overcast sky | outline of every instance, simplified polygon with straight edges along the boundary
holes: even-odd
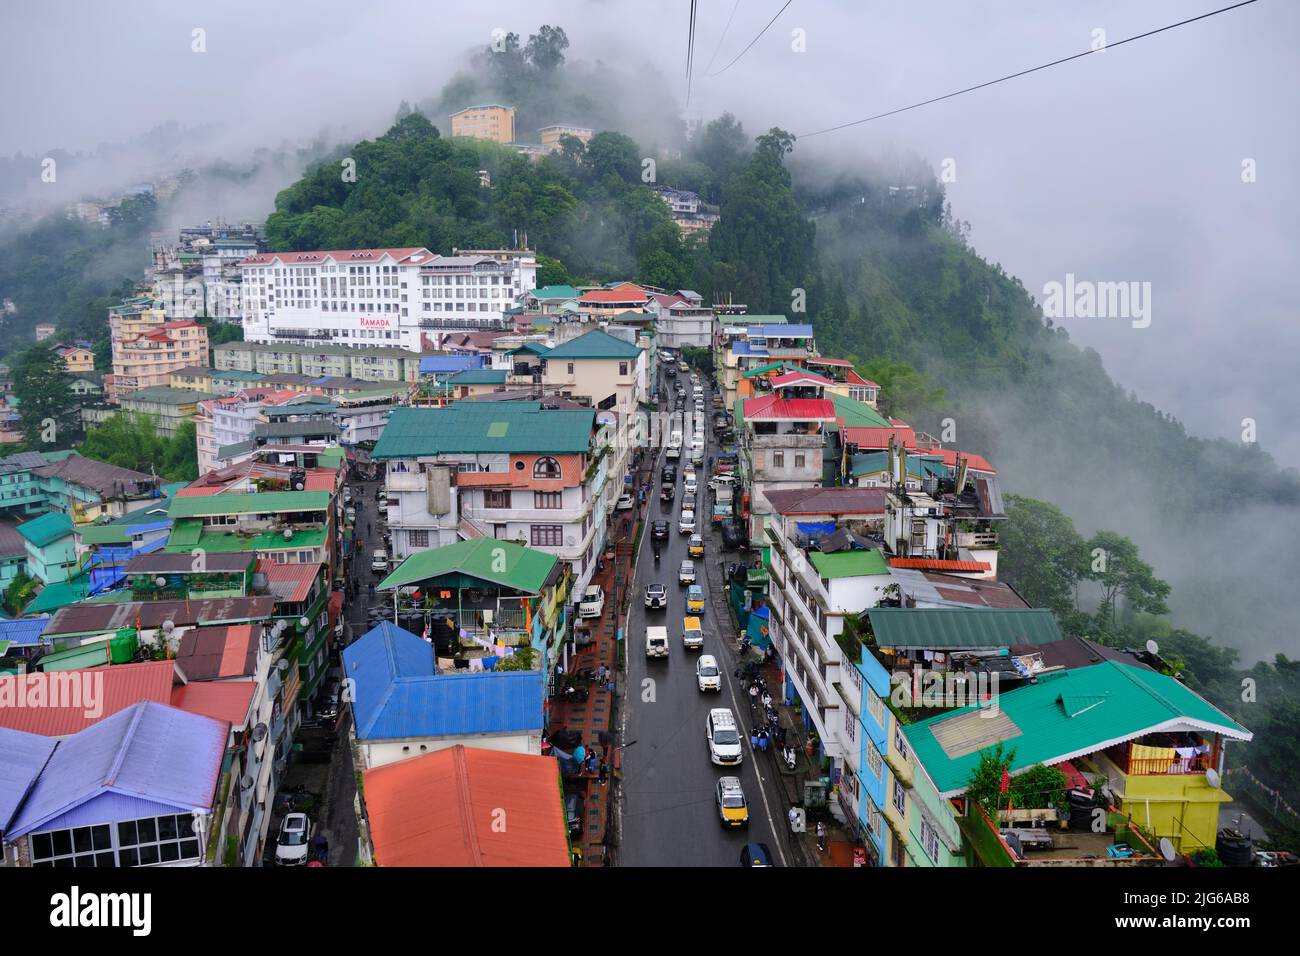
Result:
[[[1239,437],[1242,418],[1256,419],[1261,443],[1285,464],[1300,465],[1300,437],[1294,381],[1300,346],[1294,288],[1300,222],[1297,46],[1300,3],[1261,0],[1251,6],[1047,71],[862,127],[800,141],[800,151],[834,151],[849,159],[892,145],[919,153],[936,166],[951,158],[957,175],[948,191],[958,217],[972,222],[974,247],[1021,279],[1041,301],[1043,284],[1073,274],[1080,280],[1151,282],[1151,322],[1146,329],[1116,318],[1063,320],[1075,341],[1097,347],[1114,377],[1203,436]],[[388,125],[398,102],[434,95],[467,49],[485,44],[496,26],[527,35],[543,23],[561,24],[572,39],[569,57],[657,65],[672,83],[684,72],[687,3],[578,0],[408,3],[325,0],[197,5],[169,1],[5,3],[0,27],[0,156],[126,141],[167,120],[222,128],[220,154],[320,133],[374,134]],[[1104,0],[1097,2],[926,0],[796,0],[743,58],[719,77],[704,76],[728,63],[780,7],[783,0],[741,0],[724,38],[734,0],[701,0],[696,44],[697,82],[688,114],[707,119],[730,108],[753,134],[777,124],[797,134],[883,111],[1090,48],[1099,28],[1110,42],[1225,5],[1229,0]],[[1242,183],[1242,162],[1254,160],[1257,182]],[[205,30],[206,53],[192,52],[195,28]],[[792,50],[795,29],[805,31],[806,53]]]

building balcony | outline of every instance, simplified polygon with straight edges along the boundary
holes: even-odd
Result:
[[[423,329],[469,330],[496,330],[509,331],[514,327],[511,319],[507,318],[471,317],[467,316],[463,318],[457,317],[423,318],[419,319],[419,327]]]
[[[812,434],[786,433],[773,435],[767,434],[754,434],[749,437],[748,443],[752,448],[781,450],[788,449],[823,449],[825,442],[825,436],[820,433]]]
[[[998,548],[998,533],[991,531],[982,532],[960,532],[953,535],[954,544],[958,547],[974,550],[989,550]]]

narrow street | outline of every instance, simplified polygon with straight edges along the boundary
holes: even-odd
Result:
[[[732,674],[737,664],[737,634],[725,600],[725,560],[720,534],[710,520],[712,497],[708,487],[707,460],[719,450],[710,434],[705,448],[705,464],[698,466],[697,523],[705,538],[705,556],[695,561],[699,581],[705,588],[704,649],[688,652],[681,643],[687,590],[678,583],[678,566],[686,559],[689,536],[677,532],[683,494],[681,474],[689,460],[686,448],[678,464],[677,492],[672,503],[659,501],[658,490],[665,449],[656,449],[647,525],[637,557],[627,630],[627,710],[622,735],[624,750],[619,864],[629,866],[737,866],[745,843],[766,843],[778,865],[789,865],[782,828],[784,811],[775,787],[768,756],[752,753],[746,739],[744,760],[739,771],[749,810],[749,827],[726,831],[721,825],[714,797],[718,778],[738,772],[711,764],[706,741],[706,718],[711,708],[729,707],[746,733],[750,722],[748,703],[741,700],[741,686]],[[695,668],[700,653],[714,655],[722,673],[721,693],[703,693],[698,689]],[[669,658],[648,660],[645,655],[645,627],[662,625],[669,629]],[[646,611],[643,599],[646,584],[662,582],[668,590],[668,610]],[[650,525],[656,520],[669,520],[669,539],[661,545],[661,561],[656,569]],[[671,409],[673,380],[665,379],[662,408]]]

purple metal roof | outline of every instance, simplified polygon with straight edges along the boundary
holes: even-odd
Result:
[[[57,744],[56,739],[0,727],[0,833],[7,833],[10,824],[31,788],[35,783]]]
[[[230,724],[154,702],[143,702],[127,708],[60,742],[7,834],[11,840],[32,831],[57,826],[60,819],[74,819],[78,826],[126,819],[156,812],[179,812],[212,808]]]

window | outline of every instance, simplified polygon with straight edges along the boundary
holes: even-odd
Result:
[[[575,366],[573,362],[569,362],[567,365],[567,372],[569,375],[573,375],[575,371]]]
[[[628,375],[628,363],[624,361],[619,363],[619,375],[624,376]]]
[[[489,509],[507,509],[511,507],[511,492],[508,490],[488,490],[484,492],[484,508]]]
[[[773,453],[773,468],[784,468],[784,452],[777,451]]]
[[[882,778],[883,768],[883,763],[881,755],[873,743],[866,747],[867,760],[868,766],[874,778],[878,780]]]
[[[805,468],[806,456],[803,454],[795,454],[795,469],[801,469]]]
[[[429,545],[429,532],[426,530],[412,530],[408,532],[408,543],[411,548],[427,548]]]
[[[562,492],[534,492],[534,508],[539,509],[558,509],[562,508]]]
[[[906,812],[906,796],[905,789],[901,782],[894,780],[893,802],[895,807],[901,815],[905,816]]]
[[[533,472],[534,479],[558,479],[562,477],[561,467],[558,461],[552,457],[543,457],[538,459],[534,465]]]
[[[909,751],[906,739],[901,724],[895,724],[895,746],[901,757],[905,761],[909,759]]]
[[[933,862],[938,863],[939,859],[939,853],[937,833],[927,817],[923,816],[920,827],[920,837],[923,849]]]
[[[90,867],[141,866],[200,858],[199,842],[193,828],[193,817],[189,814],[178,814],[34,833],[30,839],[31,859],[33,867],[52,867],[59,866]]]
[[[530,541],[533,546],[543,546],[558,547],[562,545],[563,539],[563,525],[533,525],[530,529]]]

